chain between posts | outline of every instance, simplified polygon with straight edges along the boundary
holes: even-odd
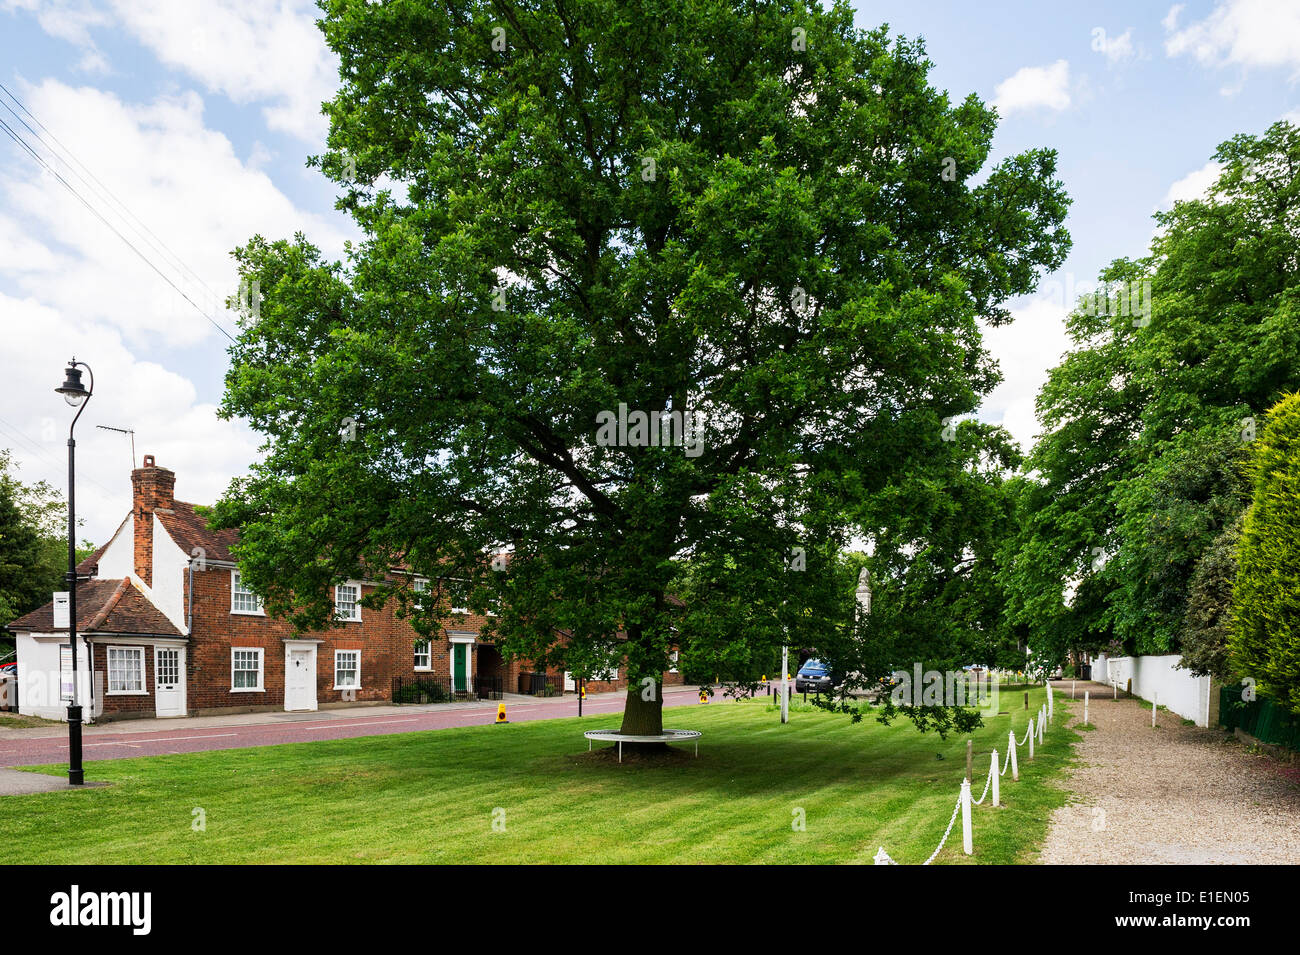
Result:
[[[930,865],[942,850],[951,832],[962,806],[962,793],[959,794],[948,824],[936,849],[921,865]],[[900,864],[891,858],[881,845],[874,857],[874,864],[897,865]],[[994,775],[993,766],[990,766],[983,793],[978,800],[972,800],[972,805],[981,805],[988,796]],[[1016,742],[1013,735],[1011,738],[1015,746],[1027,745],[1030,736],[1036,729],[1032,724],[1027,729],[1024,739]],[[1005,775],[1012,759],[1013,751],[1009,746],[1002,768],[996,775]],[[1043,728],[1041,718],[1039,728]],[[963,790],[967,783],[963,782]]]

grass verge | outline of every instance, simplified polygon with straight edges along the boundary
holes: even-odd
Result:
[[[703,730],[699,758],[654,764],[618,763],[587,759],[582,730],[617,728],[619,716],[557,720],[89,763],[86,777],[115,782],[107,789],[5,797],[0,827],[11,863],[868,863],[881,844],[899,863],[919,864],[934,850],[951,815],[964,771],[966,737],[920,734],[906,721],[883,727],[869,715],[856,725],[842,715],[799,711],[783,727],[762,700],[669,710],[667,725]],[[1068,714],[1062,706],[1033,762],[1020,752],[1021,780],[1001,777],[1002,808],[993,809],[991,799],[973,809],[974,856],[961,854],[960,820],[935,863],[1012,863],[1033,861],[1053,811],[1068,797],[1059,786],[1078,736],[1063,726]],[[974,796],[982,792],[993,746],[1004,760],[1008,729],[1022,733],[1044,697],[1041,689],[1031,692],[1031,708],[989,718],[974,738]]]

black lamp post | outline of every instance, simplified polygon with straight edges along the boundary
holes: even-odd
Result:
[[[62,386],[56,389],[70,406],[79,408],[69,428],[68,449],[68,567],[66,578],[69,595],[69,639],[71,650],[72,682],[71,686],[72,698],[67,710],[69,733],[69,763],[68,780],[70,785],[84,785],[82,761],[82,710],[77,701],[77,607],[76,600],[77,582],[75,540],[75,445],[73,429],[93,391],[93,372],[88,365],[73,358],[66,370],[66,379]],[[85,368],[90,375],[89,391],[82,385],[80,368]]]

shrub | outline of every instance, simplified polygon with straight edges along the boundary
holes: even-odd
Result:
[[[1198,562],[1192,575],[1181,637],[1182,658],[1179,665],[1199,676],[1208,675],[1226,682],[1232,676],[1229,655],[1229,637],[1233,584],[1237,571],[1236,551],[1240,540],[1242,522],[1240,518],[1225,528]]]
[[[1232,661],[1242,674],[1256,679],[1259,690],[1292,713],[1300,713],[1300,394],[1291,394],[1272,407],[1249,462],[1254,497],[1245,518],[1237,554],[1237,570],[1233,591],[1229,646]]]

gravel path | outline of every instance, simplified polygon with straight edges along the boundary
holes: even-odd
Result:
[[[1054,683],[1056,703],[1072,712],[1070,726],[1082,721],[1082,692],[1090,690],[1090,721],[1097,729],[1083,732],[1077,751],[1078,761],[1065,784],[1076,795],[1071,804],[1055,811],[1039,861],[1048,864],[1300,864],[1300,783],[1295,770],[1269,757],[1251,755],[1236,741],[1225,741],[1221,731],[1185,726],[1178,715],[1161,710],[1153,731],[1150,704],[1137,700],[1111,700],[1112,689],[1099,683],[1077,684],[1078,700],[1069,700],[1070,682]]]

